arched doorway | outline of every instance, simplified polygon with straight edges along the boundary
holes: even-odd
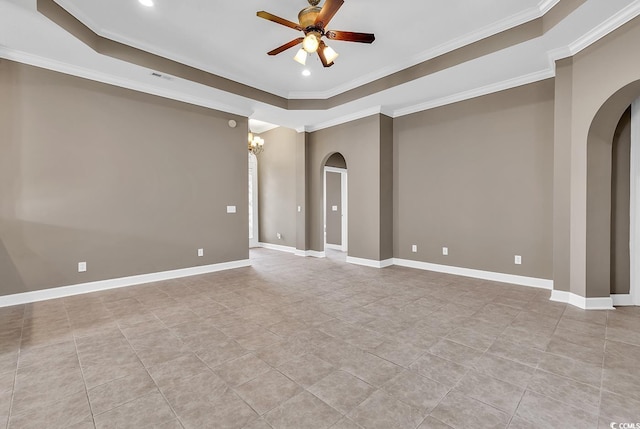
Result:
[[[347,182],[348,178],[346,161],[341,153],[335,152],[325,162],[323,174],[323,188],[324,186],[323,198],[324,248],[347,252],[348,248],[348,213]]]
[[[640,142],[640,81],[636,81],[618,90],[600,108],[594,118],[589,129],[587,143],[587,209],[586,288],[587,296],[611,296],[615,305],[640,305],[640,220],[640,154],[638,154]],[[615,211],[612,182],[614,178],[613,155],[613,143],[623,115],[631,104],[631,140],[629,196],[629,250],[630,272],[629,293],[611,295],[612,280],[615,276],[615,262],[612,258],[613,246],[615,242]]]

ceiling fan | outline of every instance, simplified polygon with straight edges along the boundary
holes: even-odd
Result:
[[[330,30],[326,30],[326,26],[344,3],[344,0],[325,0],[323,7],[318,7],[320,0],[308,0],[309,6],[300,11],[298,18],[299,24],[274,15],[264,11],[257,12],[257,16],[303,32],[304,36],[295,39],[269,52],[268,55],[276,55],[301,43],[302,47],[293,59],[304,65],[308,55],[317,52],[324,67],[331,67],[338,56],[335,50],[325,44],[321,37],[325,36],[331,40],[367,43],[372,43],[375,39],[374,34]]]

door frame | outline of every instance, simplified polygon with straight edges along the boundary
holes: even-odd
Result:
[[[640,306],[640,261],[638,260],[640,257],[640,97],[632,103],[631,114],[631,145],[630,168],[630,232],[629,236],[630,264],[630,300],[633,305]]]
[[[251,192],[249,192],[248,199],[251,203],[249,206],[251,211],[250,215],[252,221],[252,225],[247,225],[247,227],[254,227],[249,231],[249,247],[252,248],[259,247],[259,229],[258,206],[258,163],[257,156],[249,151],[248,162],[248,172],[251,188]],[[247,219],[247,223],[249,224],[249,219]]]
[[[326,184],[327,172],[335,173],[339,173],[341,178],[341,245],[338,249],[344,252],[348,252],[348,178],[347,169],[325,166],[323,173],[323,238],[325,250],[333,245],[327,244],[326,239],[327,199]]]

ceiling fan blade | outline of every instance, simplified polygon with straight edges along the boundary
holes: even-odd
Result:
[[[324,28],[328,25],[330,21],[336,13],[344,3],[344,0],[326,0],[320,12],[316,18],[315,25]]]
[[[270,21],[275,22],[288,27],[292,28],[296,30],[302,31],[300,25],[288,20],[279,17],[265,11],[257,11],[257,16]]]
[[[375,39],[375,35],[370,33],[363,33],[340,31],[336,31],[330,30],[325,33],[326,37],[332,40],[346,41],[353,42],[368,43],[372,43]]]
[[[326,58],[324,50],[327,47],[323,40],[322,42],[321,40],[319,47],[317,51],[319,57],[324,67],[330,67],[335,64],[334,63],[334,62],[329,63]]]
[[[271,55],[271,56],[276,55],[288,49],[301,43],[304,39],[303,37],[299,37],[299,38],[293,40],[269,52],[266,54]]]

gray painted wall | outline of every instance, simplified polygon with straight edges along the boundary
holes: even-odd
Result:
[[[247,119],[240,117],[7,61],[0,60],[0,118],[1,124],[0,155],[0,294],[4,295],[106,279],[247,259],[247,164],[246,143]],[[83,260],[89,265],[86,273],[77,273],[77,264]],[[226,214],[226,205],[237,205],[237,214]],[[233,118],[240,124],[235,129],[229,128],[226,121]],[[197,248],[205,248],[205,257],[197,257]]]
[[[260,242],[292,247],[296,247],[296,144],[297,134],[294,130],[280,127],[259,135],[265,140],[264,150],[258,157],[259,223],[259,230]],[[282,239],[276,238],[280,232]]]
[[[554,264],[558,270],[563,270],[562,281],[569,281],[568,286],[555,279],[555,286],[583,297],[609,297],[611,289],[611,146],[614,134],[621,117],[632,101],[640,95],[640,57],[629,54],[629,49],[640,41],[640,18],[635,18],[574,56],[572,60],[563,63],[564,72],[556,76],[556,85],[567,98],[563,99],[556,98],[556,102],[569,106],[562,116],[556,116],[556,126],[561,132],[562,140],[556,135],[556,146],[567,154],[562,158],[555,157],[557,175],[554,180],[554,187],[564,190],[566,203],[554,209],[556,223],[554,240],[563,241],[554,247]]]
[[[309,151],[309,133],[303,132],[296,135],[295,149],[296,193],[294,202],[296,206],[296,250],[303,252],[310,250],[310,198],[309,159],[308,155]]]
[[[619,123],[614,136],[612,149],[611,216],[611,294],[628,294],[630,290],[630,249],[629,245],[630,239],[630,178],[631,134],[631,110],[627,109]]]
[[[381,175],[381,158],[380,127],[381,115],[375,115],[344,124],[314,132],[309,135],[308,156],[309,167],[308,171],[309,189],[309,217],[310,249],[322,252],[324,247],[323,228],[323,169],[327,160],[333,153],[338,152],[344,156],[348,169],[348,230],[348,256],[378,261],[393,250],[385,249],[381,240],[381,219],[380,215],[381,199],[381,180],[390,179],[389,175]]]
[[[379,162],[380,180],[380,208],[379,206],[380,218],[379,230],[380,238],[380,260],[387,260],[394,257],[393,225],[394,183],[394,159],[393,138],[394,120],[386,115],[380,115],[379,131],[380,139],[380,158]]]
[[[395,191],[394,232],[394,255],[400,258],[447,265],[548,279],[552,278],[552,209],[554,80],[547,80],[509,90],[395,119],[394,124],[394,187]],[[514,255],[522,255],[522,265],[514,265]],[[449,247],[449,256],[442,256],[442,247]],[[415,243],[419,251],[413,254],[410,247]]]

